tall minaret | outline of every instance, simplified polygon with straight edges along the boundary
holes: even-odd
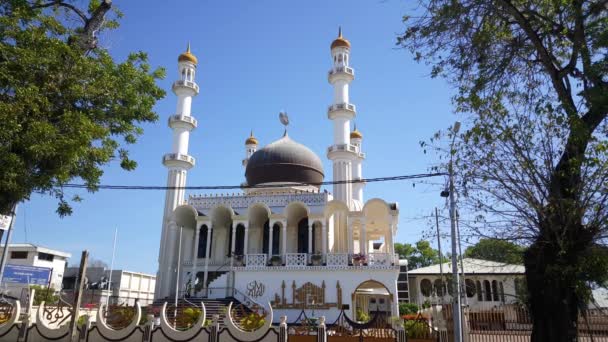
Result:
[[[362,179],[362,162],[365,158],[365,155],[362,151],[362,145],[361,147],[363,136],[362,134],[357,128],[355,124],[354,130],[350,133],[350,137],[351,145],[355,146],[356,152],[356,156],[353,161],[352,172],[352,180],[358,180]],[[353,198],[358,201],[362,206],[363,202],[363,189],[366,183],[352,183],[353,193]]]
[[[254,137],[253,132],[254,131],[251,131],[250,136],[246,139],[245,144],[245,150],[246,154],[244,159],[242,161],[242,166],[246,168],[248,160],[257,150],[258,146],[258,142],[257,138]]]
[[[194,82],[197,63],[197,59],[190,51],[190,44],[188,44],[187,51],[178,56],[178,71],[179,79],[173,83],[172,89],[177,98],[177,105],[175,114],[169,117],[168,124],[173,131],[172,152],[164,155],[162,161],[168,169],[167,187],[185,187],[187,171],[195,165],[195,159],[188,154],[188,148],[190,131],[197,127],[197,121],[191,115],[191,106],[193,97],[199,93],[199,86]],[[177,262],[176,254],[179,235],[177,224],[172,220],[174,209],[185,202],[185,189],[168,189],[166,193],[159,256],[159,268],[155,293],[155,298],[164,298],[173,294],[175,281]]]
[[[349,66],[350,42],[342,37],[341,29],[339,30],[338,38],[333,41],[331,45],[331,53],[333,60],[333,67],[329,72],[328,79],[329,83],[334,87],[334,98],[333,103],[328,109],[328,118],[333,121],[334,127],[334,144],[328,148],[328,157],[333,163],[333,181],[348,181],[352,179],[353,174],[352,170],[353,162],[356,157],[356,149],[350,143],[350,120],[354,119],[355,115],[355,106],[349,102],[349,84],[354,78],[354,70]],[[352,184],[347,183],[341,184],[334,184],[333,191],[335,199],[342,201],[352,208],[351,200],[353,197],[352,188]]]

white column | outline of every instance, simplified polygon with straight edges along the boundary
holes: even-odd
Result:
[[[386,239],[387,247],[387,253],[391,254],[391,258],[394,253],[393,233],[394,228],[394,224],[390,222],[389,227],[389,231],[387,235],[387,241]]]
[[[360,253],[367,254],[368,252],[368,246],[366,232],[366,225],[365,221],[361,221],[360,224],[360,243],[359,241],[360,247]]]
[[[348,253],[349,255],[354,253],[354,243],[352,221],[349,219],[347,219],[347,231],[348,249]]]
[[[282,224],[282,229],[281,240],[282,238],[281,253],[283,258],[283,262],[286,262],[287,244],[287,221],[285,220],[281,222]]]
[[[245,222],[243,222],[244,226],[244,239],[243,250],[243,254],[246,255],[248,254],[248,246],[249,228],[249,222],[247,221]]]
[[[308,231],[308,251],[309,257],[313,252],[313,230],[313,222],[312,224],[309,220]]]
[[[236,231],[237,225],[238,227],[239,222],[233,222],[232,232],[231,243],[230,256],[231,254],[232,259],[235,259],[233,258],[235,251]]]
[[[273,225],[271,224],[270,223],[269,228],[268,251],[268,260],[269,262],[272,257],[273,253],[272,247],[273,245]]]
[[[324,220],[322,223],[322,237],[321,235],[322,241],[322,253],[325,259],[325,255],[327,254],[327,244],[328,240],[327,231],[327,222]]]
[[[197,226],[195,226],[195,231],[194,246],[192,260],[193,264],[192,267],[192,271],[193,273],[191,279],[191,283],[193,287],[194,287],[196,279],[196,275],[198,272],[198,253],[200,228]]]
[[[205,258],[204,273],[203,286],[205,290],[205,296],[207,296],[207,288],[208,272],[208,268],[210,256],[210,250],[212,227],[210,222],[207,226],[206,234],[206,253]]]

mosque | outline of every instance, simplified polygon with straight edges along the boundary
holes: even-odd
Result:
[[[195,81],[197,59],[189,49],[178,57],[179,80],[173,82],[172,89],[177,97],[176,114],[169,117],[168,124],[173,132],[172,152],[164,155],[162,161],[168,170],[167,190],[163,218],[155,299],[172,299],[176,297],[205,298],[229,298],[272,307],[276,317],[285,315],[294,320],[302,310],[312,310],[330,320],[337,318],[341,310],[346,310],[353,317],[358,312],[378,311],[387,316],[397,316],[397,281],[399,266],[393,243],[398,221],[398,205],[379,198],[364,200],[363,162],[366,158],[362,146],[363,135],[356,128],[351,131],[351,121],[356,117],[356,108],[349,98],[349,87],[355,76],[350,60],[351,43],[340,32],[331,45],[331,66],[327,78],[333,89],[333,103],[328,107],[327,116],[333,125],[333,141],[327,149],[327,157],[333,164],[333,193],[320,189],[326,175],[318,154],[285,133],[277,140],[262,147],[252,133],[245,141],[245,154],[242,163],[245,170],[245,181],[241,194],[225,195],[200,195],[185,197],[186,175],[195,165],[195,158],[188,154],[189,133],[197,127],[197,121],[191,114],[192,98],[198,94],[199,88]]]

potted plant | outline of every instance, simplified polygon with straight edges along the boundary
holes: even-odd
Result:
[[[311,261],[314,266],[318,266],[321,265],[322,259],[322,255],[320,254],[314,254],[312,255],[311,256]]]
[[[353,260],[353,265],[360,266],[366,263],[366,255],[362,253],[356,253],[358,254],[354,254],[352,258]]]
[[[270,258],[270,263],[274,266],[280,266],[282,263],[282,258],[280,256],[276,255]]]
[[[244,259],[243,255],[235,255],[233,256],[234,260],[234,266],[244,266]]]

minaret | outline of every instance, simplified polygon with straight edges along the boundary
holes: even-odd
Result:
[[[362,179],[362,162],[365,158],[365,155],[362,151],[361,145],[363,137],[362,133],[358,130],[355,123],[354,130],[350,134],[350,139],[351,145],[355,146],[356,152],[356,157],[353,161],[352,172],[352,180],[358,180]],[[353,198],[363,204],[363,189],[366,183],[352,183],[353,193]]]
[[[350,120],[354,119],[355,115],[355,106],[349,102],[349,84],[354,80],[354,70],[349,66],[350,42],[342,37],[341,28],[337,37],[331,44],[331,53],[333,61],[333,66],[328,75],[328,81],[334,88],[334,98],[333,103],[328,109],[328,118],[333,121],[334,127],[334,140],[333,145],[328,148],[328,157],[333,163],[333,181],[347,181],[351,180],[353,175],[352,166],[356,156],[355,148],[350,143]],[[342,201],[352,208],[351,198],[353,198],[352,189],[352,184],[348,183],[334,184],[333,189],[334,198],[338,200]]]
[[[257,150],[258,146],[258,142],[257,138],[255,138],[252,131],[251,130],[250,136],[246,139],[245,144],[245,150],[246,154],[244,159],[242,161],[242,166],[246,168],[248,160]]]
[[[169,116],[168,123],[173,132],[172,153],[164,154],[162,161],[164,166],[168,168],[167,186],[181,188],[183,189],[170,189],[166,191],[159,256],[159,268],[155,293],[155,298],[164,298],[173,294],[175,281],[177,241],[179,237],[178,227],[172,219],[175,208],[184,203],[187,171],[195,165],[195,159],[188,154],[189,135],[191,131],[197,127],[197,121],[191,115],[191,106],[193,97],[199,93],[199,86],[194,82],[197,63],[197,59],[190,51],[190,44],[188,44],[187,51],[178,56],[178,71],[179,79],[173,83],[172,89],[177,98],[176,114]]]

